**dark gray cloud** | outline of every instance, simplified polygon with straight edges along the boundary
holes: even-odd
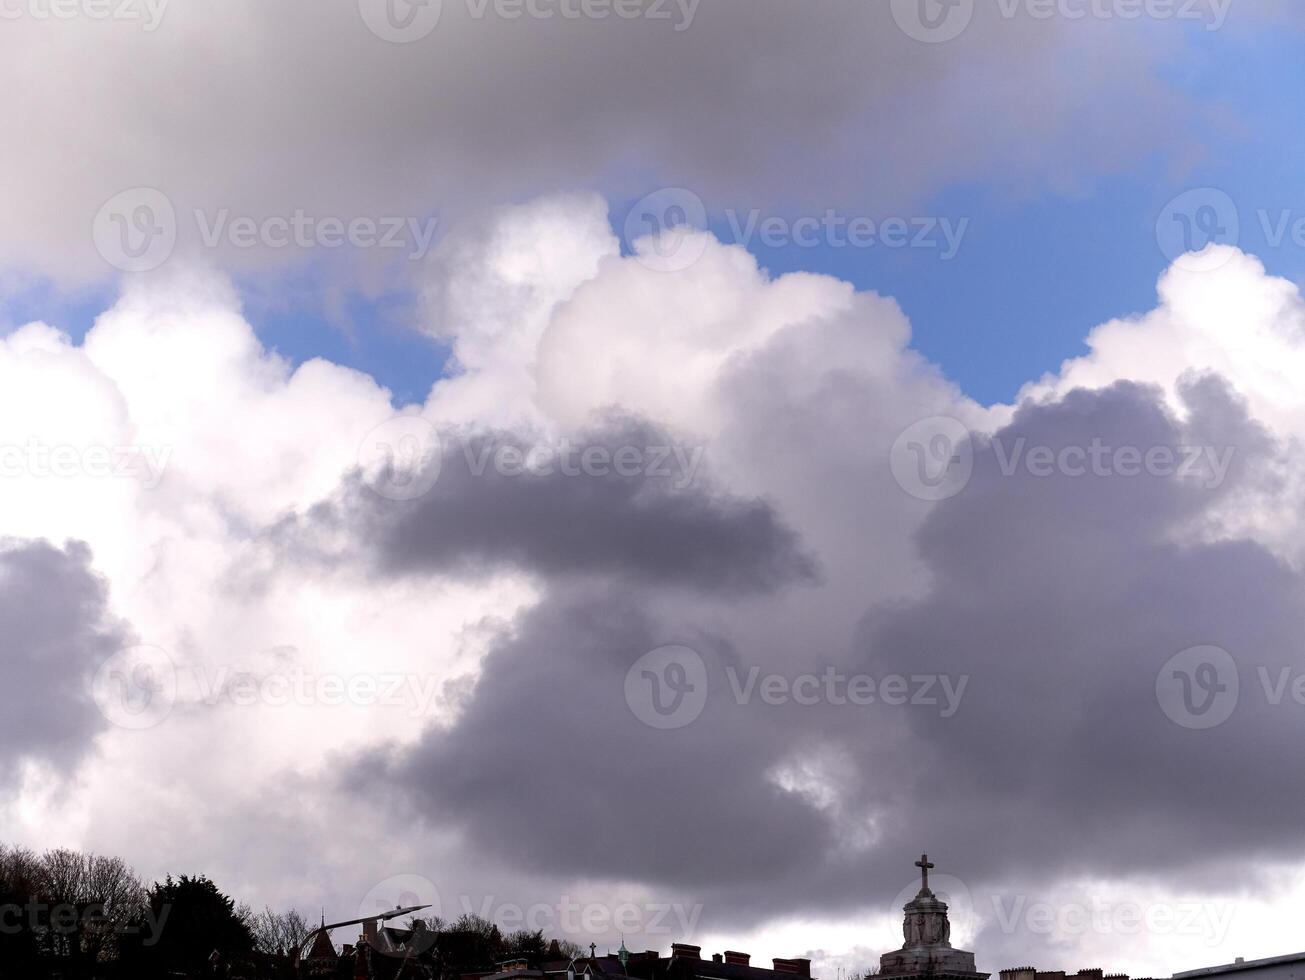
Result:
[[[363,561],[366,566],[387,575],[477,575],[512,566],[545,576],[592,575],[713,592],[739,593],[771,590],[792,582],[814,583],[817,569],[797,537],[764,500],[740,498],[713,487],[702,459],[706,447],[688,445],[635,422],[618,424],[540,448],[553,455],[536,457],[530,471],[522,463],[534,445],[510,434],[478,435],[463,443],[446,439],[438,479],[425,494],[414,500],[387,500],[356,475],[341,491],[340,497],[275,530],[278,546],[292,554],[333,561]],[[348,543],[342,552],[322,542],[339,542],[341,530]]]
[[[885,912],[912,875],[906,856],[927,848],[972,890],[977,903],[1014,882],[1027,894],[1072,874],[1166,876],[1172,886],[1209,884],[1214,871],[1273,846],[1280,855],[1305,853],[1298,819],[1303,781],[1290,768],[1291,750],[1305,730],[1305,706],[1267,703],[1256,669],[1305,671],[1300,573],[1255,543],[1207,538],[1212,513],[1248,506],[1279,479],[1280,449],[1221,381],[1207,376],[1183,385],[1184,418],[1169,414],[1155,390],[1127,384],[1022,409],[996,439],[1008,454],[1014,446],[1170,447],[1179,460],[1190,445],[1234,452],[1226,477],[1213,487],[1199,469],[1194,476],[1004,472],[994,441],[977,446],[973,477],[961,494],[936,506],[918,540],[933,583],[921,598],[870,609],[850,639],[816,617],[802,624],[808,644],[784,657],[765,647],[767,630],[780,634],[794,616],[793,589],[765,603],[735,598],[691,605],[656,583],[640,588],[578,584],[551,590],[544,603],[515,623],[489,659],[465,712],[451,729],[431,730],[414,749],[360,762],[369,793],[385,786],[423,818],[459,825],[479,847],[527,870],[650,882],[705,902],[711,925],[741,925],[780,912]],[[936,707],[738,704],[723,671],[756,663],[799,672],[831,665],[846,673],[968,675],[960,710],[945,718]],[[626,672],[645,651],[674,642],[702,653],[712,685],[705,712],[682,730],[657,731],[636,718],[622,696]],[[1177,724],[1157,702],[1156,677],[1172,655],[1200,643],[1224,646],[1239,665],[1241,700],[1226,723],[1204,732]],[[983,936],[987,956],[1037,955],[1027,934]],[[802,789],[803,773],[833,793],[834,804]]]
[[[1305,797],[1305,781],[1283,765],[1305,730],[1305,709],[1289,700],[1270,704],[1258,672],[1305,671],[1301,573],[1250,540],[1201,541],[1211,510],[1235,511],[1278,480],[1278,448],[1219,381],[1205,377],[1184,387],[1187,416],[1181,423],[1162,410],[1155,391],[1123,383],[1101,392],[1074,391],[1058,404],[1023,409],[997,438],[1008,451],[1020,440],[1058,450],[1098,440],[1110,447],[1207,446],[1235,452],[1227,478],[1218,488],[1168,476],[1005,475],[991,444],[976,451],[974,476],[963,492],[935,509],[918,540],[935,582],[923,601],[871,611],[864,624],[862,664],[873,673],[923,671],[970,676],[963,708],[952,718],[908,711],[907,763],[896,774],[906,805],[893,812],[882,845],[901,854],[928,844],[971,889],[974,908],[987,919],[977,944],[992,967],[1061,961],[1074,941],[997,922],[996,903],[1047,898],[1058,881],[1116,876],[1163,884],[1162,894],[1257,883],[1258,860],[1270,848],[1281,858],[1305,855],[1305,837],[1294,817]],[[1206,731],[1187,727],[1192,717],[1167,714],[1157,697],[1157,677],[1171,688],[1179,682],[1165,664],[1182,650],[1208,644],[1225,648],[1235,661],[1241,693],[1227,722]]]
[[[90,680],[96,668],[123,644],[122,628],[108,615],[106,583],[93,571],[89,547],[73,541],[61,549],[45,541],[30,542],[0,539],[0,635],[4,650],[4,683],[0,685],[0,786],[10,778],[22,760],[36,760],[62,768],[71,765],[85,751],[92,736],[107,724],[92,698]]]
[[[790,215],[839,208],[880,216],[907,213],[946,182],[987,174],[1020,189],[1030,183],[1070,190],[1153,152],[1161,133],[1182,159],[1203,122],[1154,70],[1185,42],[1180,31],[1138,32],[1132,23],[1004,18],[984,3],[963,35],[948,44],[922,44],[899,29],[887,4],[842,0],[799,6],[779,0],[703,0],[690,21],[678,2],[642,4],[658,17],[564,18],[557,3],[539,3],[552,17],[498,16],[495,0],[445,0],[438,28],[410,45],[387,44],[368,29],[358,8],[382,16],[383,0],[320,8],[232,0],[217,6],[166,4],[156,30],[130,23],[11,21],[0,43],[0,116],[14,129],[29,133],[0,206],[13,225],[29,229],[21,249],[0,250],[0,258],[57,273],[103,274],[86,230],[102,203],[126,188],[146,186],[166,192],[176,208],[181,248],[198,248],[219,212],[261,220],[300,206],[315,219],[439,215],[446,223],[473,207],[569,188],[595,188],[625,202],[660,186],[687,186],[718,212],[783,202]],[[20,97],[22,75],[34,63],[56,74],[76,69],[121,79],[112,92],[54,90],[40,110]],[[220,261],[252,269],[305,255],[297,249],[236,248],[220,235]],[[193,111],[172,114],[159,97],[167,91]],[[1100,105],[1127,101],[1129,113],[1101,113]],[[1034,130],[1044,135],[1035,147],[1024,136]]]
[[[414,751],[387,763],[385,753],[363,764],[373,778],[405,790],[417,813],[462,824],[480,847],[517,866],[567,875],[619,875],[641,880],[706,888],[722,878],[741,888],[818,861],[828,836],[821,818],[759,776],[777,755],[774,740],[738,723],[730,711],[709,712],[683,731],[657,731],[646,726],[633,715],[623,696],[626,671],[647,651],[673,642],[731,657],[725,642],[678,616],[661,617],[641,603],[638,592],[614,589],[562,591],[529,615],[484,664],[483,680],[454,731],[432,734]],[[716,691],[715,703],[724,707],[724,691]],[[765,864],[754,859],[758,852],[770,855]]]

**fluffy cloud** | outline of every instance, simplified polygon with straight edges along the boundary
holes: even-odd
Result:
[[[262,898],[354,910],[375,881],[400,872],[436,877],[449,913],[462,898],[669,900],[702,907],[708,931],[807,916],[815,925],[864,916],[889,940],[907,854],[936,849],[976,900],[1009,887],[1057,889],[1091,869],[1115,895],[1128,875],[1163,875],[1184,894],[1207,894],[1216,869],[1254,859],[1266,842],[1293,858],[1300,847],[1289,819],[1299,787],[1270,751],[1293,736],[1299,713],[1264,701],[1255,667],[1295,669],[1299,579],[1293,450],[1301,422],[1289,376],[1300,355],[1301,296],[1238,252],[1208,272],[1169,271],[1155,312],[1095,331],[1089,355],[1030,387],[1020,406],[977,406],[910,347],[910,326],[895,302],[823,276],[768,276],[745,251],[704,238],[699,261],[671,275],[620,252],[600,199],[570,195],[505,210],[449,246],[430,267],[424,295],[458,363],[400,423],[440,437],[439,479],[411,500],[376,493],[376,430],[394,414],[388,394],[364,375],[318,360],[293,369],[259,345],[225,281],[181,273],[136,281],[78,345],[45,324],[27,325],[0,344],[0,444],[73,447],[83,469],[60,478],[28,468],[4,480],[0,532],[86,540],[59,560],[106,576],[103,609],[167,652],[180,682],[171,714],[150,731],[106,730],[79,771],[76,803],[33,789],[9,811],[19,834],[121,851],[152,872],[194,862]],[[1226,724],[1202,733],[1175,723],[1156,701],[1156,676],[1171,655],[1196,644],[1223,645],[1241,668],[1243,700]],[[604,449],[669,444],[703,448],[701,469],[683,485],[615,471],[575,476],[474,462],[483,450],[566,446]],[[967,676],[957,704],[772,703],[750,679],[829,674]],[[628,673],[648,651],[674,643],[695,649],[704,664],[708,695],[697,720],[674,731],[648,726],[625,699]],[[905,492],[889,465],[904,430],[943,415],[973,432],[973,472],[958,494],[932,504]],[[1111,448],[1214,448],[1191,473],[1068,471],[1063,450],[1096,442]],[[98,445],[167,449],[158,480],[91,474],[85,450]],[[359,694],[329,700],[318,680],[399,678],[397,701]],[[966,925],[985,962],[1024,949],[981,913]],[[357,827],[377,843],[371,870],[358,869]],[[234,840],[264,833],[277,845],[256,855]],[[1269,801],[1251,820],[1231,808],[1248,795]],[[305,697],[273,697],[290,678],[309,683]],[[321,842],[311,863],[295,841]],[[1081,936],[1055,954],[1093,949]]]

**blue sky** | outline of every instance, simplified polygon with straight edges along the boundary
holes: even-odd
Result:
[[[1240,212],[1240,245],[1262,259],[1271,273],[1298,280],[1305,274],[1305,250],[1288,240],[1275,244],[1265,229],[1305,217],[1305,139],[1299,126],[1300,38],[1295,30],[1233,23],[1220,32],[1184,28],[1182,42],[1155,71],[1183,97],[1202,107],[1200,132],[1184,134],[1195,146],[1184,159],[1162,153],[1122,171],[1078,182],[1072,195],[1049,189],[1023,194],[999,174],[953,183],[926,199],[915,213],[968,220],[960,250],[947,261],[935,251],[908,248],[768,247],[756,236],[746,245],[774,275],[797,270],[826,273],[895,298],[912,321],[915,346],[974,398],[986,403],[1013,400],[1021,385],[1084,351],[1083,338],[1093,326],[1113,317],[1144,311],[1154,304],[1156,279],[1169,262],[1156,238],[1156,221],[1170,199],[1192,188],[1215,187],[1229,194]],[[400,405],[421,400],[449,361],[447,347],[409,328],[415,317],[415,297],[399,291],[371,299],[356,293],[330,315],[311,289],[295,289],[274,304],[265,303],[248,290],[246,313],[266,344],[298,363],[317,355],[366,371],[392,390]],[[11,294],[3,319],[12,326],[30,317],[50,318],[79,337],[112,296],[112,286],[71,292],[44,288]],[[733,237],[726,214],[712,210],[709,225],[722,240]],[[631,199],[609,194],[613,224],[618,230]]]
[[[1305,275],[1305,252],[1287,240],[1277,245],[1264,232],[1287,212],[1291,221],[1305,217],[1305,139],[1300,124],[1302,74],[1298,34],[1276,28],[1249,32],[1187,30],[1183,55],[1164,69],[1165,79],[1193,100],[1208,100],[1216,117],[1201,133],[1203,157],[1180,171],[1160,156],[1129,172],[1101,177],[1072,197],[1050,191],[1016,200],[1003,182],[974,182],[945,189],[919,210],[921,214],[970,219],[960,250],[948,261],[928,250],[818,246],[769,248],[755,235],[747,247],[774,274],[801,270],[833,275],[864,289],[894,296],[912,321],[915,346],[974,398],[986,403],[1012,400],[1022,385],[1085,351],[1083,341],[1090,328],[1111,318],[1145,311],[1154,305],[1156,280],[1170,262],[1157,240],[1155,224],[1169,200],[1191,188],[1212,187],[1226,191],[1236,201],[1241,219],[1240,244],[1263,260],[1269,272],[1298,281]],[[371,372],[404,400],[423,397],[430,367],[443,362],[444,350],[425,338],[405,336],[385,307],[359,302],[353,308],[361,331],[352,341],[305,309],[263,318],[258,324],[266,340],[294,358],[317,352]],[[725,214],[709,214],[711,229],[724,240],[734,234]],[[610,200],[614,225],[619,228],[629,201]]]

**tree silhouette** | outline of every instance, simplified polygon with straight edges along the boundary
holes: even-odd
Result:
[[[161,925],[153,946],[143,946],[139,952],[147,973],[174,972],[198,976],[207,974],[210,958],[215,951],[226,961],[248,955],[254,947],[254,940],[248,925],[237,913],[233,900],[221,892],[213,882],[204,876],[194,877],[183,875],[175,880],[170,876],[150,890],[149,903],[155,920]]]

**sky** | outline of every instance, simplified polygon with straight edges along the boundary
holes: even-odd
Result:
[[[418,902],[595,944],[810,957],[823,980],[866,970],[896,946],[922,851],[952,912],[953,942],[975,951],[980,970],[1092,968],[1151,976],[1295,950],[1290,928],[1305,909],[1302,783],[1292,764],[1305,719],[1302,647],[1305,203],[1299,111],[1305,19],[1276,0],[361,0],[348,2],[0,0],[0,501],[0,822],[6,842],[120,854],[147,878],[204,872],[241,901],[344,918]]]

